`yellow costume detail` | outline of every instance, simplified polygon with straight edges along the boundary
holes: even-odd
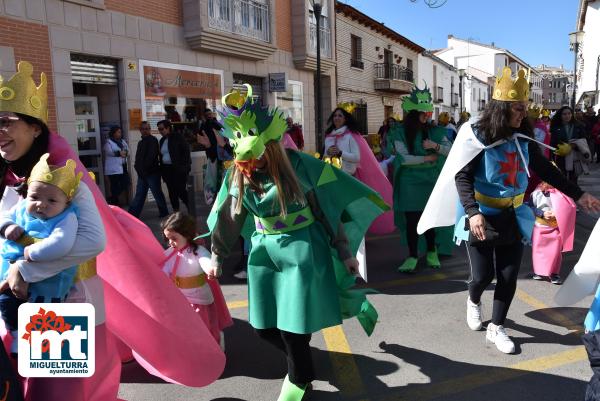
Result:
[[[511,206],[516,208],[522,205],[524,200],[524,194],[520,194],[514,197],[500,198],[491,197],[483,194],[475,190],[475,198],[477,202],[484,206],[497,209],[505,209]]]
[[[554,153],[559,156],[563,157],[571,153],[572,149],[571,145],[565,143],[561,143],[557,145],[557,148]]]
[[[83,173],[75,174],[76,162],[70,159],[66,161],[65,166],[52,170],[47,161],[49,154],[47,153],[41,157],[39,162],[34,166],[28,180],[28,185],[32,182],[43,182],[57,187],[61,189],[69,199],[72,199],[79,185]]]
[[[530,92],[528,75],[526,71],[522,69],[518,71],[517,79],[513,81],[511,67],[504,67],[500,76],[496,78],[496,80],[493,92],[493,99],[503,101],[528,101]]]
[[[0,75],[0,110],[10,112],[24,114],[38,119],[47,124],[48,119],[47,94],[47,79],[45,73],[41,73],[39,86],[36,85],[32,77],[33,72],[33,68],[32,64],[26,61],[20,61],[17,66],[18,72],[13,75],[6,83]]]

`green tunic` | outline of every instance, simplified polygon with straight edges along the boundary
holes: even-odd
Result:
[[[403,155],[396,155],[394,162],[393,193],[394,207],[394,218],[396,226],[403,232],[406,230],[405,212],[422,212],[432,192],[447,156],[439,154],[436,162],[411,165],[405,165]],[[441,254],[451,254],[453,246],[453,233],[451,229],[439,228],[436,231],[436,243]],[[388,150],[394,154],[394,141],[400,141],[408,148],[403,124],[395,124],[388,134]],[[418,132],[414,141],[412,155],[417,156],[425,156],[431,153],[422,146],[423,137],[422,133]],[[428,136],[430,140],[442,145],[446,136],[446,129],[435,127],[429,130]],[[426,248],[424,241],[419,241],[419,248],[422,252]],[[406,242],[402,236],[402,243]]]
[[[218,265],[241,230],[246,237],[249,233],[252,244],[248,262],[249,320],[253,327],[260,329],[277,327],[282,330],[297,333],[311,333],[324,328],[340,324],[343,318],[357,317],[370,336],[377,318],[377,313],[365,297],[366,291],[353,289],[355,278],[349,275],[340,259],[345,259],[355,254],[361,239],[374,218],[386,210],[386,206],[375,192],[344,172],[307,155],[289,150],[288,155],[307,198],[310,215],[315,219],[313,223],[290,231],[266,233],[256,227],[255,216],[290,226],[291,220],[279,219],[280,211],[277,199],[277,188],[268,176],[258,173],[253,177],[262,184],[263,191],[260,195],[246,187],[243,197],[243,210],[241,214],[231,216],[232,198],[239,196],[233,188],[229,189],[224,184],[207,223],[212,231],[213,252]],[[302,205],[292,204],[287,206],[289,216],[306,208]]]

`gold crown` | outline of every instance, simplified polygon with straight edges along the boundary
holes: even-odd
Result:
[[[349,102],[338,103],[337,107],[342,109],[346,111],[347,113],[352,114],[356,108],[357,106],[355,103]]]
[[[510,67],[504,67],[500,76],[496,78],[493,94],[493,99],[501,101],[529,101],[529,82],[526,71],[522,69],[518,71],[517,79],[513,81],[511,76],[512,74]]]
[[[550,117],[551,111],[547,109],[543,109],[541,112],[542,117]]]
[[[83,173],[75,174],[76,163],[72,159],[68,159],[65,166],[53,169],[48,165],[47,161],[49,154],[47,153],[42,156],[37,164],[33,168],[28,181],[28,185],[32,182],[41,182],[56,186],[63,191],[69,200],[73,197],[79,185]]]
[[[4,111],[23,114],[36,118],[47,124],[48,119],[47,96],[47,81],[45,73],[41,72],[40,85],[37,87],[32,77],[33,72],[33,68],[32,64],[26,61],[20,61],[17,66],[18,72],[4,84],[3,79],[0,75],[0,111]]]
[[[542,111],[540,107],[533,105],[531,105],[528,109],[528,115],[530,118],[537,119],[540,117],[541,111]]]

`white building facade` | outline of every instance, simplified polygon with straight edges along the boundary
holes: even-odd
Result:
[[[593,107],[596,112],[600,109],[600,91],[599,93],[600,72],[600,1],[596,0],[580,0],[577,22],[577,30],[584,31],[583,42],[579,46],[577,66],[577,79],[576,98],[577,104],[583,108]]]
[[[437,120],[440,113],[447,112],[458,121],[460,110],[459,87],[459,77],[458,70],[452,65],[426,51],[419,55],[418,64],[418,72],[419,80],[415,83],[421,88],[425,82],[431,91],[434,107],[433,118]]]

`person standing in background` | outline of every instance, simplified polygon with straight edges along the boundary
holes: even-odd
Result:
[[[122,193],[128,189],[129,183],[129,176],[127,168],[127,158],[129,154],[129,148],[122,136],[122,129],[118,126],[113,126],[109,132],[109,137],[104,146],[105,160],[105,175],[108,176],[110,184],[110,195],[108,202],[113,205],[119,206],[120,202],[119,198]]]
[[[158,130],[162,137],[159,142],[160,171],[161,175],[167,186],[169,196],[173,211],[175,212],[179,211],[179,200],[181,199],[188,208],[188,193],[186,187],[189,174],[191,170],[191,157],[189,144],[185,140],[182,135],[176,132],[172,132],[171,124],[169,120],[162,120],[157,123]]]
[[[164,217],[168,215],[166,200],[162,191],[159,164],[159,145],[158,141],[151,133],[151,127],[145,120],[140,124],[141,140],[137,146],[134,167],[138,175],[136,190],[135,196],[129,207],[129,213],[138,218],[144,206],[148,190],[150,189],[159,209],[159,217]]]
[[[286,132],[291,138],[295,144],[298,150],[304,150],[304,141],[302,129],[298,124],[294,124],[292,117],[287,117],[286,122],[288,127]]]

